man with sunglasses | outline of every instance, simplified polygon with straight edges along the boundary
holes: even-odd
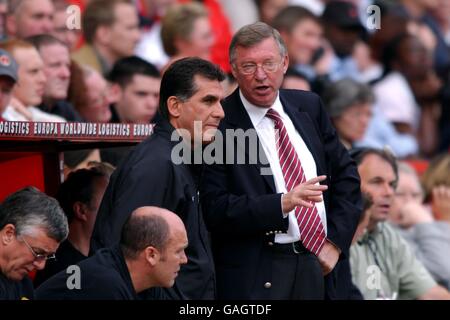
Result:
[[[310,92],[280,89],[289,61],[286,47],[278,31],[263,23],[258,22],[243,27],[233,37],[230,47],[230,63],[239,88],[223,101],[225,116],[218,128],[223,135],[227,135],[225,145],[216,155],[222,154],[227,156],[205,169],[201,194],[206,223],[211,233],[216,269],[219,299],[323,299],[327,287],[327,298],[336,297],[333,285],[336,281],[335,268],[338,259],[347,257],[349,248],[361,211],[361,198],[357,170],[331,124],[318,96]],[[234,139],[230,139],[229,132],[235,132]],[[239,132],[243,133],[244,139],[239,139]],[[216,139],[217,145],[222,140]]]
[[[67,219],[57,200],[48,196],[34,188],[27,187],[7,197],[0,206],[0,300],[34,299],[33,287],[28,276],[30,272],[44,268],[47,260],[55,258],[55,253],[60,243],[67,237],[68,231]]]

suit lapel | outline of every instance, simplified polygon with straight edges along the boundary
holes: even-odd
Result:
[[[235,129],[241,129],[245,131],[250,130],[255,130],[250,118],[243,105],[239,95],[239,89],[236,89],[232,95],[227,98],[224,106],[226,115],[226,121]],[[258,153],[256,163],[251,163],[251,166],[255,168],[272,190],[274,193],[276,190],[273,175],[266,155],[257,135],[257,147]],[[242,151],[244,150],[249,159],[254,159],[254,155],[250,155],[249,152],[250,148],[245,145],[245,141],[240,141],[244,139],[237,139],[237,150]],[[260,174],[263,172],[267,173],[269,174]]]
[[[317,131],[313,124],[311,119],[308,114],[308,113],[300,111],[299,102],[289,98],[287,94],[281,91],[280,92],[280,98],[284,111],[288,114],[296,129],[305,143],[312,155],[315,161],[318,170],[318,174],[322,172],[326,172],[325,167],[324,158],[320,154],[321,147],[321,143],[320,138],[316,135]],[[298,156],[301,158],[301,155]]]

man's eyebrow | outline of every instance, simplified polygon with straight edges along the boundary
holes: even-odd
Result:
[[[32,247],[35,252],[39,254],[45,254],[47,255],[52,254],[55,252],[50,252],[44,249],[35,247]]]
[[[134,93],[139,94],[150,94],[151,92],[145,89],[137,89],[139,90],[135,90]]]
[[[219,97],[214,95],[209,94],[209,95],[204,96],[202,99],[202,101],[214,101],[219,100]]]

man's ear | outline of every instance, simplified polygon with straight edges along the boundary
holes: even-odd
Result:
[[[95,41],[99,42],[101,44],[106,45],[110,43],[111,34],[110,27],[105,25],[100,25],[99,27],[98,25],[95,35]]]
[[[158,250],[154,247],[153,246],[149,246],[144,249],[145,254],[145,258],[148,263],[153,267],[160,261],[160,254]]]
[[[7,245],[13,241],[16,234],[16,230],[14,225],[12,224],[8,224],[4,226],[2,230],[0,230],[0,241],[1,241],[3,245]]]
[[[16,18],[14,14],[9,14],[11,15],[6,15],[5,29],[6,29],[7,34],[10,35],[15,36],[17,32],[17,27]]]
[[[289,66],[289,57],[287,53],[283,59],[283,74],[285,74]]]
[[[286,43],[290,40],[291,36],[290,32],[289,32],[285,30],[282,30],[279,32],[281,36],[285,43]]]
[[[111,83],[109,90],[110,98],[111,101],[113,101],[117,102],[121,100],[123,94],[122,89],[120,85],[116,83]]]
[[[87,215],[89,214],[88,210],[87,205],[79,201],[77,201],[73,204],[73,208],[74,218],[75,218],[84,222],[88,220],[88,216]]]
[[[180,37],[175,37],[174,41],[173,39],[174,46],[176,49],[177,53],[182,52],[189,50],[192,45],[190,42]]]
[[[181,102],[178,98],[174,96],[170,96],[167,100],[167,107],[170,118],[177,118],[180,116],[181,112],[182,103]]]
[[[237,71],[236,67],[237,68],[233,62],[231,65],[231,72],[234,78],[237,79]]]

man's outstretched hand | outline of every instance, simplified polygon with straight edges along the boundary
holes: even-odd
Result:
[[[327,190],[329,186],[317,184],[320,182],[325,180],[327,176],[323,175],[309,180],[296,186],[292,190],[282,196],[282,207],[283,213],[287,213],[291,211],[298,206],[302,206],[310,208],[314,206],[314,202],[319,202],[323,201],[323,196],[322,198],[323,191]]]

